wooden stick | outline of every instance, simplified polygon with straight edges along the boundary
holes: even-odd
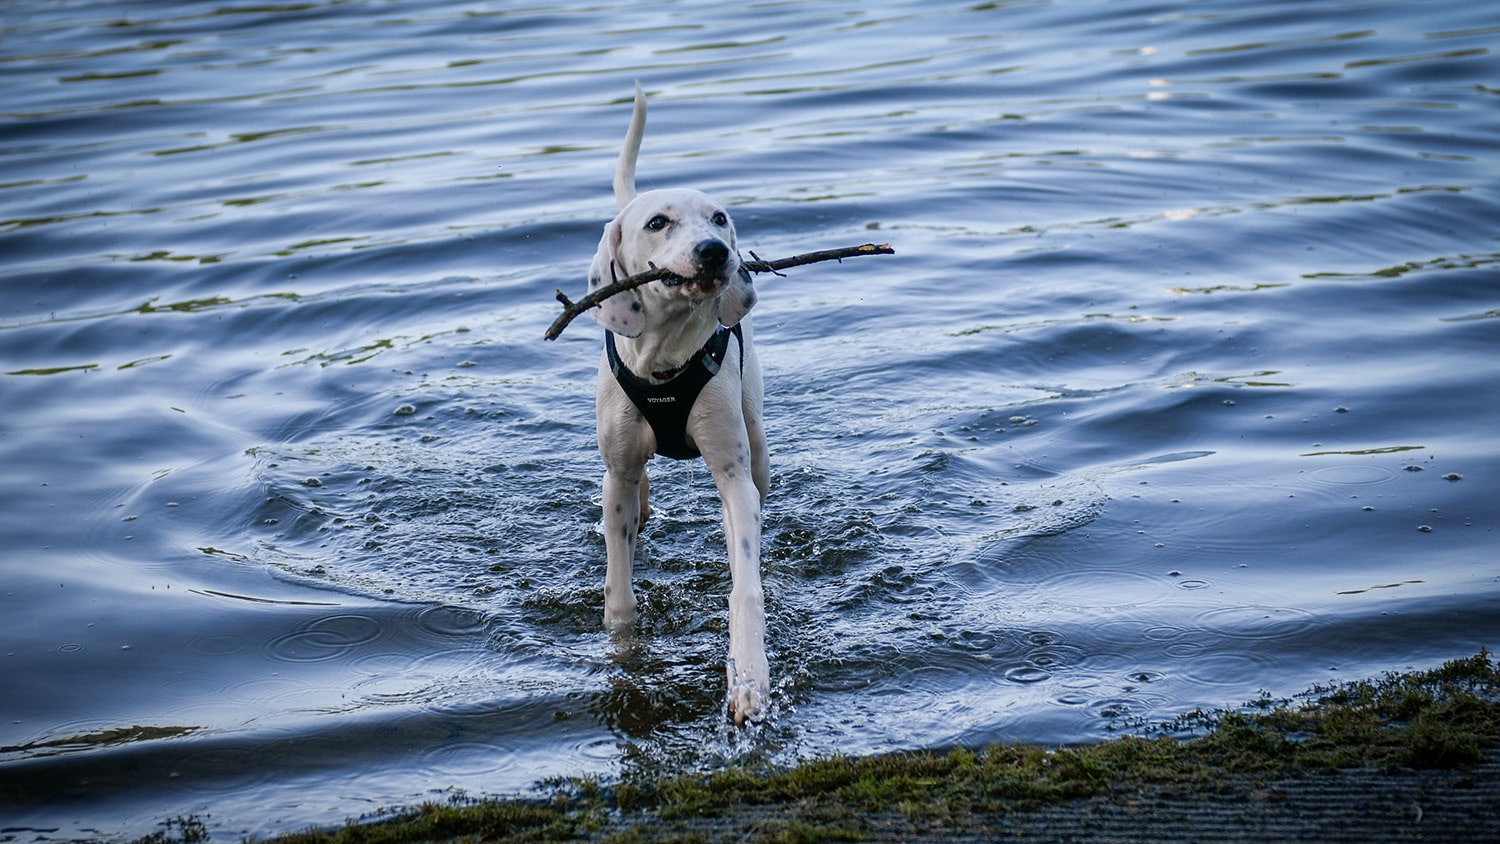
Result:
[[[644,285],[653,281],[671,278],[674,274],[666,270],[654,267],[649,270],[614,282],[590,293],[575,303],[560,290],[556,291],[556,299],[565,306],[563,313],[556,318],[544,335],[547,340],[555,340],[573,319],[612,296]],[[742,262],[741,267],[750,272],[761,273],[768,272],[779,275],[782,269],[830,260],[840,261],[844,258],[882,254],[894,254],[894,249],[888,244],[866,244],[858,246],[818,251],[765,262],[751,252],[752,260]]]

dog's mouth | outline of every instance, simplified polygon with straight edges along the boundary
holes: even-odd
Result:
[[[701,241],[692,247],[689,255],[682,256],[685,260],[674,261],[676,267],[667,271],[671,274],[662,280],[668,288],[681,288],[685,293],[706,298],[716,295],[728,286],[739,267],[739,262],[730,246],[720,239],[710,238]],[[688,269],[691,275],[678,272],[676,268]]]
[[[705,295],[717,294],[728,283],[728,279],[720,273],[704,273],[694,276],[686,276],[673,273],[660,280],[665,286],[673,288],[681,287],[691,291],[699,291]]]

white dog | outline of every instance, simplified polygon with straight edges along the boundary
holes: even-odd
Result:
[[[645,96],[637,84],[633,114],[613,182],[619,213],[605,228],[589,273],[589,291],[655,267],[675,275],[608,298],[590,313],[607,330],[599,374],[596,409],[598,442],[605,466],[602,498],[607,554],[604,622],[614,632],[626,631],[637,619],[631,571],[639,532],[649,512],[646,462],[655,453],[679,460],[703,456],[722,499],[728,555],[733,585],[729,599],[728,698],[730,712],[737,723],[764,718],[769,692],[769,670],[764,645],[765,622],[760,574],[761,512],[768,485],[768,455],[762,424],[763,383],[747,314],[757,299],[748,273],[740,267],[734,226],[724,207],[696,189],[651,190],[636,196],[635,169],[646,116]]]

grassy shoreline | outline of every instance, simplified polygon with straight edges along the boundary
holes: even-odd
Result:
[[[810,761],[792,768],[745,767],[649,782],[606,785],[587,780],[558,782],[548,800],[453,800],[390,813],[385,819],[281,836],[276,844],[411,844],[442,841],[677,841],[991,840],[1001,832],[1024,833],[1028,819],[1071,807],[1094,813],[1127,811],[1142,800],[1169,801],[1174,794],[1202,804],[1209,798],[1297,792],[1284,782],[1310,781],[1319,788],[1375,789],[1371,783],[1404,781],[1443,789],[1500,787],[1492,750],[1500,739],[1500,673],[1487,649],[1434,669],[1311,689],[1292,700],[1256,703],[1244,709],[1191,713],[1146,734],[1057,749],[1017,744]],[[186,818],[141,842],[202,841],[206,834]],[[1050,838],[1039,828],[1029,833],[1033,840],[1072,840],[1072,835]]]

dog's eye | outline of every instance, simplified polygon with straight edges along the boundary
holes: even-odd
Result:
[[[669,218],[664,215],[658,214],[649,219],[646,225],[646,229],[653,232],[658,232],[664,230],[671,222]]]
[[[722,227],[728,225],[728,217],[724,212],[720,211],[715,213],[712,217],[712,222],[717,226]]]

